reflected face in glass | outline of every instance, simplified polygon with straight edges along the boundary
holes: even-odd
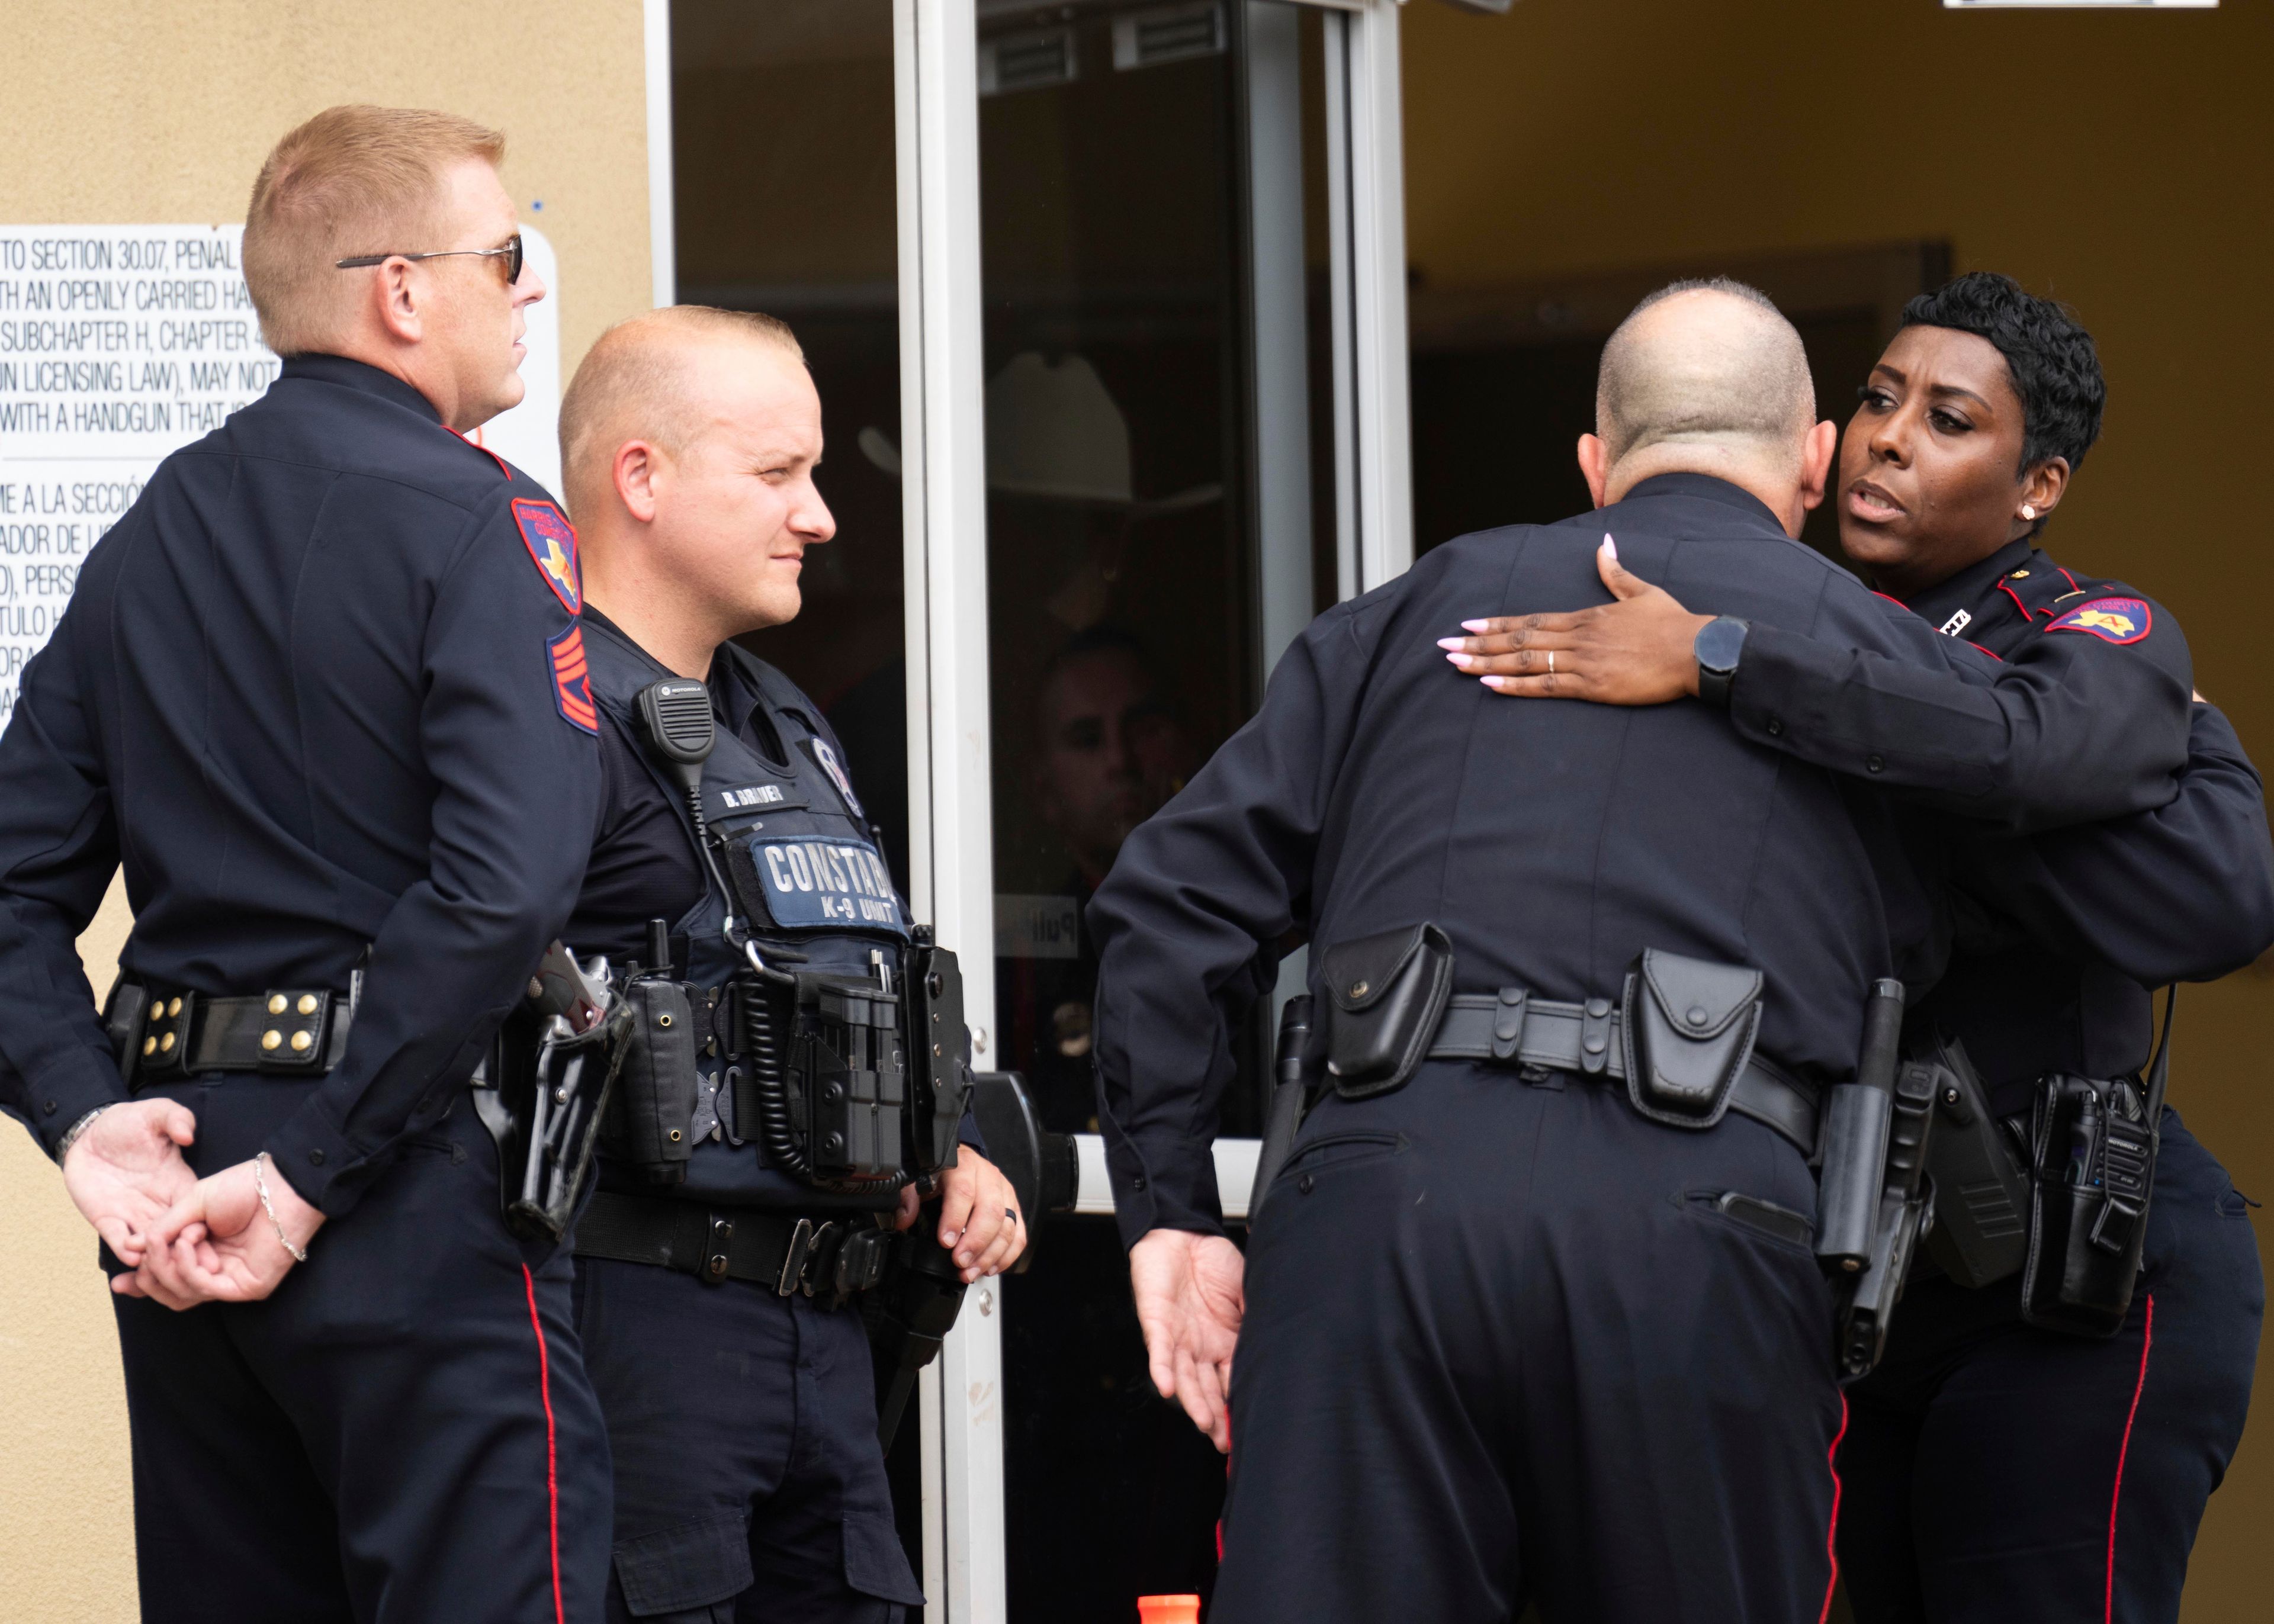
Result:
[[[1111,646],[1072,654],[1045,678],[1038,703],[1039,749],[1035,770],[1035,794],[1043,819],[1073,854],[1091,886],[1102,880],[1128,834],[1180,788],[1189,771],[1189,751],[1183,731],[1159,695],[1156,685],[1136,652]]]
[[[685,590],[719,605],[728,635],[784,623],[799,613],[804,551],[831,540],[836,523],[813,482],[823,448],[820,401],[802,362],[770,344],[710,343],[686,357],[685,387],[695,395],[699,429],[673,455],[664,450],[655,477],[657,564],[677,577]]]

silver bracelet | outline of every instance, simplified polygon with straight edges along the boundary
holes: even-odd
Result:
[[[52,1157],[59,1167],[63,1164],[70,1151],[100,1116],[111,1107],[107,1104],[90,1110],[72,1125],[57,1142]]]
[[[280,1242],[297,1263],[305,1263],[308,1255],[305,1249],[294,1244],[286,1235],[272,1203],[262,1165],[268,1158],[268,1153],[262,1151],[254,1157],[254,1173],[257,1192],[261,1206],[271,1222]]]

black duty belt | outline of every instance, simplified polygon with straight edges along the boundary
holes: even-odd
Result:
[[[1498,995],[1452,995],[1427,1056],[1434,1059],[1457,1059],[1572,1072],[1623,1081],[1625,1075],[1621,1011],[1608,999],[1596,998],[1577,1005],[1532,997],[1520,989],[1503,989]],[[1754,1056],[1733,1086],[1728,1108],[1773,1129],[1813,1159],[1818,1150],[1819,1108],[1816,1093]]]
[[[188,990],[168,991],[147,988],[147,1004],[138,1021],[117,1035],[132,1054],[132,1079],[139,1085],[180,1074],[219,1071],[247,1071],[282,1074],[320,1075],[337,1064],[343,1056],[353,1014],[345,997],[322,989],[283,989],[238,996],[212,996]]]
[[[734,1279],[764,1284],[783,1297],[821,1294],[836,1301],[876,1284],[893,1232],[875,1228],[869,1214],[853,1213],[832,1218],[797,1217],[748,1207],[711,1208],[692,1202],[598,1191],[575,1227],[575,1254],[666,1267],[717,1284]]]

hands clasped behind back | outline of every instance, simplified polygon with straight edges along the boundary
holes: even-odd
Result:
[[[113,1278],[112,1289],[121,1296],[147,1297],[179,1312],[206,1302],[252,1302],[267,1297],[284,1279],[326,1218],[281,1177],[260,1166],[257,1160],[240,1162],[189,1185],[150,1229],[138,1268]]]

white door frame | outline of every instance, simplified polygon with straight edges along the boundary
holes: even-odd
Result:
[[[994,1063],[993,897],[975,0],[895,0],[899,222],[912,906],[961,958],[977,1065]],[[1347,83],[1347,118],[1336,131],[1346,183],[1337,186],[1337,416],[1347,419],[1349,563],[1341,595],[1372,589],[1404,570],[1412,558],[1397,0],[1331,0],[1345,45],[1329,77]],[[999,1290],[982,1282],[921,1386],[926,1624],[1004,1624],[1006,1615]],[[1255,1158],[1252,1140],[1218,1146],[1218,1174],[1228,1215],[1245,1216]],[[1102,1146],[1087,1142],[1082,1160],[1103,1169]]]

